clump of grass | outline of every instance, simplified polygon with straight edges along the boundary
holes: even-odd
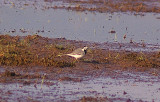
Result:
[[[55,47],[56,48],[60,50],[65,50],[65,47],[62,45],[60,45],[56,44]]]
[[[39,66],[47,66],[64,67],[72,67],[76,64],[75,63],[66,61],[65,60],[59,61],[57,57],[58,53],[59,53],[65,48],[61,45],[57,45],[56,43],[50,44],[48,43],[48,39],[40,36],[36,35],[31,36],[31,35],[24,37],[18,37],[20,36],[15,37],[7,35],[0,35],[0,65],[13,66],[24,66],[22,65],[29,66],[34,66],[32,65]]]
[[[75,63],[74,62],[70,62],[62,60],[56,60],[53,58],[54,59],[47,58],[43,58],[41,59],[40,59],[39,63],[40,63],[44,66],[49,66],[62,67],[62,68],[65,67],[71,67],[75,66]]]
[[[71,62],[61,61],[56,61],[55,64],[56,67],[71,67],[75,66],[75,62]]]
[[[157,58],[153,57],[155,54],[149,53],[151,54],[147,53],[149,54],[141,52],[140,52],[128,52],[130,53],[126,53],[122,54],[119,60],[119,64],[122,64],[123,66],[134,67],[139,67],[152,68],[156,68],[160,67],[160,63]]]
[[[98,49],[97,49],[90,50],[90,53],[88,53],[88,57],[89,55],[91,59],[95,59],[93,61],[98,63],[110,65],[120,66],[122,68],[142,68],[143,69],[148,68],[146,69],[151,68],[160,68],[160,52],[156,53],[157,52],[137,52],[121,51],[113,51]]]

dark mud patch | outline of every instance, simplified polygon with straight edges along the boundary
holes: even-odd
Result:
[[[18,36],[0,35],[0,48],[1,52],[0,57],[0,79],[1,93],[0,95],[2,100],[7,101],[15,99],[21,101],[21,100],[44,101],[78,101],[82,102],[91,101],[118,101],[116,100],[124,101],[131,100],[129,101],[150,100],[160,100],[157,96],[159,92],[159,85],[160,81],[159,78],[160,59],[160,55],[159,51],[154,51],[150,52],[144,51],[139,52],[137,51],[130,51],[119,48],[119,50],[107,49],[101,48],[99,43],[94,43],[81,41],[67,40],[64,38],[47,38],[36,35],[22,36]],[[63,56],[63,54],[70,53],[75,49],[84,46],[88,46],[87,55],[77,61],[75,59],[68,56]],[[132,90],[136,87],[138,89],[142,89],[141,95],[139,95],[138,90]],[[112,46],[119,46],[119,44],[112,43]],[[152,95],[156,96],[152,98],[147,98]],[[105,43],[106,45],[110,45],[111,43]],[[143,92],[148,94],[143,95]],[[157,91],[154,93],[152,92]]]

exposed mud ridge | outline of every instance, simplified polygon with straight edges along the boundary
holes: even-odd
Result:
[[[14,87],[19,88],[14,91],[23,90],[18,92],[29,93],[30,91],[37,92],[31,89],[29,92],[28,87],[37,89],[45,87],[44,85],[49,86],[56,86],[57,88],[51,90],[59,90],[59,84],[63,83],[73,83],[72,85],[83,82],[93,80],[91,79],[102,77],[110,77],[114,79],[119,78],[127,78],[129,79],[133,77],[128,74],[122,74],[123,70],[124,71],[137,72],[144,72],[150,74],[151,76],[155,76],[159,77],[160,59],[160,52],[157,51],[153,52],[138,52],[122,50],[116,51],[118,50],[113,50],[97,48],[95,43],[84,42],[82,41],[67,40],[64,38],[47,38],[36,35],[22,36],[17,36],[1,35],[0,38],[0,84],[4,84],[14,89]],[[110,101],[115,101],[120,100],[129,102],[133,100],[129,98],[118,98],[111,95],[114,98],[102,97],[98,97],[100,96],[94,97],[90,96],[78,98],[74,101],[83,102],[95,102],[99,101],[103,102]],[[73,58],[63,55],[64,54],[72,52],[75,49],[83,46],[87,46],[89,47],[87,55],[77,61]],[[11,100],[15,97],[12,93],[13,90],[9,90],[4,87],[0,89],[1,95],[0,99],[4,100]],[[40,101],[43,96],[43,94],[40,99],[38,98],[31,98],[29,95],[27,99],[22,98],[25,96],[18,98],[19,101],[26,100],[31,101],[36,101],[36,100]],[[55,98],[51,99],[47,98],[42,101],[51,101],[59,100]],[[146,79],[140,79],[137,81],[143,82],[147,82]],[[49,96],[53,93],[48,94],[44,92],[44,96]],[[152,83],[157,83],[157,80],[152,80]],[[123,95],[128,94],[124,90]],[[8,97],[9,95],[13,95],[13,98]],[[90,91],[94,94],[98,94],[95,92]],[[61,101],[65,101],[63,97]],[[14,85],[18,83],[21,85]],[[73,101],[74,99],[68,98]],[[121,72],[115,71],[120,70]],[[72,95],[76,94],[73,92]],[[77,94],[80,93],[80,90]],[[25,90],[22,89],[25,88]]]

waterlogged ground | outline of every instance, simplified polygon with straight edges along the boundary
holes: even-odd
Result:
[[[93,102],[144,102],[142,101],[156,102],[160,101],[159,92],[160,94],[160,43],[159,14],[160,10],[159,5],[160,1],[154,0],[144,0],[140,1],[134,0],[107,0],[109,1],[101,0],[53,0],[22,0],[9,1],[7,0],[1,0],[0,3],[0,101],[8,102],[9,101],[51,101],[58,102],[62,101]],[[74,49],[85,46],[89,47],[87,55],[83,58],[77,61],[75,59],[68,56],[64,56],[62,54],[71,53]]]
[[[159,77],[155,76],[148,75],[144,75],[144,73],[138,73],[122,72],[118,72],[118,76],[120,75],[121,77],[115,77],[113,78],[110,76],[95,78],[90,79],[82,81],[73,81],[71,77],[76,78],[72,76],[71,76],[69,80],[60,81],[54,80],[48,80],[44,79],[44,82],[50,84],[41,84],[33,83],[28,82],[28,84],[22,83],[0,84],[1,88],[1,98],[2,100],[13,101],[11,100],[20,101],[24,101],[22,100],[31,101],[78,101],[87,100],[87,98],[85,100],[84,96],[88,98],[88,100],[97,101],[97,100],[105,102],[110,101],[116,101],[120,102],[129,101],[152,101],[156,102],[160,101],[159,95],[160,91],[159,82]],[[117,75],[114,71],[113,75]],[[88,78],[84,78],[80,77],[83,79],[87,79]],[[40,78],[39,81],[41,81]]]

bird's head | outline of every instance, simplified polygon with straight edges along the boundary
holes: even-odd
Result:
[[[87,51],[88,47],[85,47],[81,50],[85,52],[86,55]]]

